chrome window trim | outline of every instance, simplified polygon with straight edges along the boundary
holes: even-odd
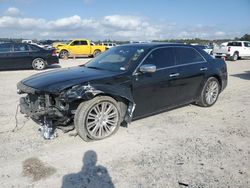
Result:
[[[195,62],[188,63],[177,65],[175,64],[174,66],[170,66],[157,69],[155,70],[157,71],[171,68],[184,66],[188,65],[199,64],[207,62],[203,55],[196,49],[192,47],[188,46],[165,46],[161,47],[158,47],[153,49],[148,52],[146,56],[142,59],[138,66],[137,66],[133,72],[132,76],[136,75],[136,73],[141,65],[142,65],[148,56],[154,51],[159,49],[170,48],[190,48],[194,50],[199,53],[199,54],[203,59],[205,61]]]

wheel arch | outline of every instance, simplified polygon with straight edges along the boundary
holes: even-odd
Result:
[[[126,123],[130,123],[132,119],[132,115],[135,107],[135,104],[133,99],[131,90],[129,87],[115,86],[103,84],[95,85],[90,85],[90,84],[86,86],[82,86],[84,91],[78,96],[74,99],[70,99],[69,102],[75,102],[76,107],[77,106],[81,104],[83,102],[91,100],[99,96],[108,96],[112,98],[118,102],[122,110],[126,109],[125,110],[125,112],[121,112],[124,114]]]

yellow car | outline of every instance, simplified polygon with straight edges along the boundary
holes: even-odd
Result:
[[[106,50],[108,49],[104,46],[99,45],[95,45],[88,40],[84,39],[76,39],[66,44],[62,45],[61,44],[56,47],[56,50],[59,55],[60,58],[64,58],[80,56],[91,56],[95,57]]]

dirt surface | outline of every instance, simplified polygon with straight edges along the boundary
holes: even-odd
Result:
[[[220,96],[216,104],[210,108],[203,108],[193,105],[187,106],[146,118],[132,122],[127,128],[121,127],[115,135],[102,141],[85,143],[78,137],[72,137],[59,131],[59,137],[53,140],[45,140],[40,136],[37,125],[32,120],[28,120],[20,114],[17,115],[18,123],[18,129],[11,131],[15,126],[15,115],[19,97],[16,93],[16,83],[22,79],[37,72],[33,70],[11,71],[0,72],[0,167],[0,187],[84,187],[115,187],[119,188],[150,187],[174,188],[185,187],[199,188],[206,187],[233,187],[240,187],[245,188],[250,187],[250,79],[250,60],[242,60],[235,62],[227,62],[229,75],[228,87]],[[24,161],[31,158],[39,159],[36,164],[46,170],[39,170],[39,177],[33,181],[34,176],[23,176]],[[61,60],[61,67],[75,66],[87,61],[89,59]],[[46,168],[52,169],[53,173],[47,174]]]

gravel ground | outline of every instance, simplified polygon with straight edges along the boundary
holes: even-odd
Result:
[[[15,126],[15,115],[19,97],[16,93],[16,83],[21,79],[38,72],[33,70],[11,71],[0,72],[0,154],[0,188],[11,187],[86,187],[115,187],[119,188],[150,187],[172,188],[187,187],[196,188],[213,187],[240,187],[245,188],[250,187],[250,77],[250,60],[241,60],[236,62],[227,62],[229,75],[229,83],[227,88],[220,96],[216,104],[210,108],[203,108],[193,105],[187,106],[146,118],[132,122],[127,128],[121,127],[115,135],[102,141],[86,143],[78,137],[72,137],[59,131],[59,137],[49,141],[43,139],[38,132],[38,127],[33,121],[25,119],[22,114],[17,114],[18,124],[18,130],[12,131]],[[78,65],[87,61],[88,59],[62,60],[59,66],[66,67]]]

